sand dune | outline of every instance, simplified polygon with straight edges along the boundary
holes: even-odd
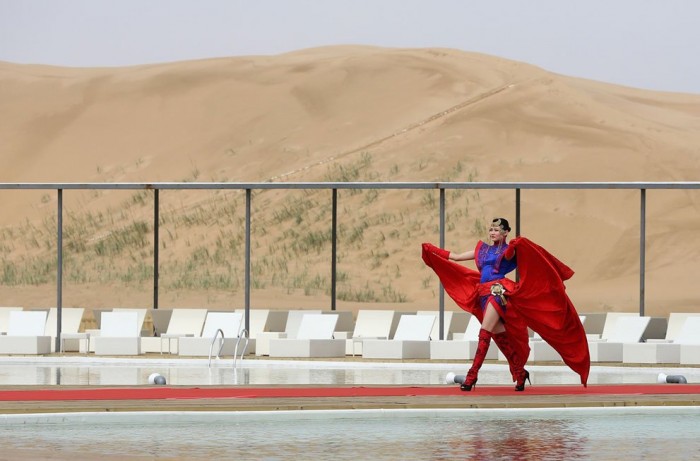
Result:
[[[0,182],[311,181],[341,180],[422,181],[689,181],[700,179],[700,95],[652,92],[554,74],[527,64],[449,49],[390,49],[349,46],[312,49],[271,57],[242,57],[123,68],[75,69],[0,63],[0,109],[5,116],[0,128]],[[523,191],[523,234],[548,247],[578,273],[569,283],[570,294],[581,311],[637,309],[639,277],[639,191]],[[349,306],[375,298],[374,305],[398,303],[411,308],[436,305],[437,282],[418,258],[421,241],[437,241],[435,199],[424,192],[341,193],[341,269]],[[173,193],[162,197],[163,212],[202,218],[164,222],[163,277],[172,277],[161,293],[163,304],[226,306],[242,303],[240,241],[241,194]],[[323,236],[328,227],[329,194],[270,192],[256,196],[254,265],[259,282],[254,287],[253,302],[259,305],[327,307],[329,245]],[[150,305],[147,265],[151,257],[148,234],[109,253],[99,246],[135,221],[148,223],[152,216],[148,196],[122,192],[67,193],[68,224],[77,223],[67,242],[84,273],[71,273],[64,291],[64,305]],[[648,191],[647,310],[652,313],[700,309],[700,289],[695,281],[696,256],[700,251],[699,193],[690,191]],[[55,193],[2,191],[3,270],[19,267],[51,273],[50,217],[55,213]],[[462,250],[474,244],[486,220],[497,215],[514,216],[513,192],[449,193],[447,248]],[[6,275],[0,290],[5,304],[54,305],[55,285]],[[210,284],[198,278],[210,265],[212,272],[228,281]],[[231,219],[223,219],[225,206],[231,207]],[[103,257],[118,261],[106,269]],[[311,241],[312,248],[298,249],[303,241]]]

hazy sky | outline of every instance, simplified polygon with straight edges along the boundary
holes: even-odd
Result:
[[[276,54],[309,47],[343,44],[361,44],[394,47],[446,47],[479,52],[530,63],[558,73],[648,89],[700,93],[700,0],[284,0],[0,0],[0,60],[21,63],[36,63],[66,66],[117,66],[229,56]]]

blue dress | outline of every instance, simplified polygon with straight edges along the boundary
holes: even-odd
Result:
[[[481,284],[490,285],[504,278],[509,273],[516,269],[517,265],[517,256],[509,260],[503,256],[508,247],[507,243],[499,245],[489,245],[482,241],[478,241],[475,251],[475,261],[481,276]],[[480,304],[483,311],[491,300],[494,303],[501,317],[505,317],[506,309],[506,304],[502,298],[487,294],[480,297]]]

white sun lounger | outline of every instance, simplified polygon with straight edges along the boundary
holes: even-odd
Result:
[[[170,354],[178,352],[179,343],[179,339],[183,337],[201,337],[202,331],[207,314],[207,309],[189,308],[174,308],[171,316],[166,333],[160,335],[160,352],[162,355],[164,342],[167,344],[167,352]],[[175,346],[173,349],[173,340]]]
[[[324,314],[338,315],[338,320],[336,324],[334,335],[334,339],[345,339],[350,338],[354,329],[355,323],[353,312],[349,311],[329,310],[331,311],[322,311],[323,315]]]
[[[153,327],[153,336],[159,337],[159,336],[167,332],[167,330],[173,310],[171,309],[148,309],[147,313],[147,317],[150,316]]]
[[[691,317],[700,317],[700,313],[670,313],[665,338],[661,340],[647,339],[646,342],[635,343],[631,343],[623,345],[623,363],[649,363],[660,364],[664,363],[679,364],[681,359],[680,354],[680,346],[681,342],[690,343],[693,338],[689,335],[692,331],[685,331],[686,336],[680,336],[683,330],[687,319]],[[700,331],[696,331],[694,336],[700,339]]]
[[[140,341],[141,325],[138,312],[134,311],[113,311],[111,312],[103,312],[101,318],[101,327],[99,336],[94,337],[92,341],[95,351],[95,355],[114,355],[118,356],[122,355],[126,356],[137,355],[141,354]]]
[[[628,343],[639,343],[641,340],[650,321],[650,317],[646,316],[630,315],[623,315],[616,318],[609,328],[607,319],[606,322],[606,331],[604,331],[605,339],[588,341],[591,362],[622,362],[623,358],[623,344]]]
[[[585,317],[585,321],[583,324],[585,332],[588,338],[594,339],[601,337],[605,324],[607,313],[603,312],[585,312],[580,314],[581,317]]]
[[[288,315],[288,311],[280,311],[267,309],[251,308],[250,313],[249,329],[248,334],[249,341],[247,349],[247,354],[256,354],[258,338],[263,332],[276,331],[284,331]],[[246,322],[245,309],[239,308],[234,311],[243,314],[243,319],[242,324],[244,328]]]
[[[338,314],[307,314],[302,316],[295,338],[271,338],[269,345],[269,357],[300,357],[304,358],[319,357],[345,357],[345,339],[334,339],[333,336],[338,319]]]
[[[301,323],[302,319],[305,314],[321,314],[322,310],[303,310],[297,309],[295,310],[290,310],[287,315],[285,329],[283,332],[275,331],[265,331],[259,332],[256,336],[256,341],[255,356],[261,356],[270,355],[270,341],[273,339],[282,339],[280,338],[292,339],[296,339]]]
[[[687,318],[677,341],[680,345],[680,363],[683,365],[700,365],[700,317],[696,316],[692,316]]]
[[[215,357],[221,349],[221,355],[233,355],[237,341],[241,331],[243,314],[234,312],[208,312],[206,318],[202,332],[200,337],[190,337],[188,336],[179,338],[178,355],[183,356],[209,356],[210,350]],[[238,353],[243,352],[239,349]]]
[[[104,312],[108,312],[112,311],[112,308],[93,308],[92,307],[91,312],[95,321],[95,326],[98,331],[101,326],[101,314]]]
[[[94,339],[102,334],[102,317],[105,313],[112,312],[128,312],[135,313],[137,316],[138,328],[140,337],[144,332],[144,325],[148,309],[144,308],[114,308],[110,309],[99,309],[99,329],[89,329],[85,331],[90,334],[90,348],[91,352],[94,352]],[[142,344],[139,349],[139,352],[155,352],[157,349],[150,350]]]
[[[71,351],[76,351],[88,353],[90,346],[90,336],[88,332],[79,332],[85,310],[84,308],[69,308],[63,307],[61,310],[61,335],[59,349],[60,352]],[[52,336],[52,352],[55,352],[55,339],[57,335],[57,323],[58,309],[54,307],[49,309],[46,328],[46,334]]]
[[[14,310],[9,312],[8,327],[7,335],[0,335],[0,354],[17,354],[30,355],[49,354],[51,351],[51,344],[52,340],[51,336],[45,334],[47,314],[47,311],[34,311]]]
[[[475,316],[470,316],[467,326],[464,333],[453,333],[453,340],[431,341],[430,348],[430,358],[438,360],[469,360],[474,356],[478,343],[478,336],[481,328],[481,324]],[[493,360],[498,359],[499,352],[493,341],[486,355],[486,359]]]
[[[395,334],[393,339],[364,339],[363,344],[362,357],[370,359],[425,359],[430,358],[430,336],[435,320],[435,315],[404,314],[401,317]]]
[[[363,349],[363,341],[370,339],[390,339],[394,326],[398,324],[400,315],[394,310],[371,310],[361,309],[358,312],[355,324],[351,338],[346,338],[346,355],[362,355]],[[335,336],[340,338],[340,335]]]
[[[605,320],[602,332],[598,338],[596,338],[593,336],[589,337],[589,341],[602,340],[607,341],[610,337],[616,330],[617,324],[617,320],[622,317],[639,317],[639,313],[627,312],[607,312],[605,318]]]
[[[11,311],[21,311],[24,309],[21,307],[0,307],[0,335],[7,334],[8,330],[9,320],[9,315]]]
[[[137,315],[137,320],[139,327],[139,335],[142,336],[146,333],[145,328],[145,321],[147,314],[148,308],[129,308],[117,307],[112,309],[112,312],[135,312]]]
[[[464,333],[471,315],[466,312],[461,312],[445,311],[443,319],[443,339],[448,340],[453,339],[453,335],[456,333],[460,334]],[[431,340],[435,341],[440,340],[440,331],[439,312],[434,310],[420,310],[415,314],[420,315],[435,315],[436,319],[431,332]]]

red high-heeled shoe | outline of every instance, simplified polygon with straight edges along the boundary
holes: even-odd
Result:
[[[521,377],[521,378],[517,380],[515,388],[515,391],[524,391],[525,387],[525,383],[526,379],[527,381],[531,386],[530,376],[528,371],[524,369],[524,372]]]
[[[472,389],[473,387],[474,389],[478,380],[479,379],[474,379],[474,381],[470,383],[467,383],[465,377],[465,382],[463,382],[460,386],[460,390],[465,391],[471,391]]]

